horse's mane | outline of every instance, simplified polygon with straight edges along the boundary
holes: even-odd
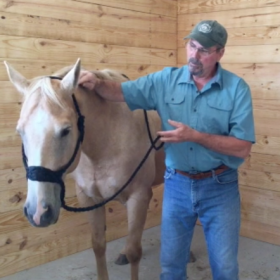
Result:
[[[119,82],[122,82],[130,79],[127,76],[116,70],[110,69],[104,69],[102,70],[93,70],[90,72],[94,73],[97,77],[98,78],[104,80],[111,80]],[[70,71],[73,66],[68,66],[56,71],[53,75],[53,76],[57,76],[62,78]],[[80,70],[83,71],[83,70],[84,69]]]
[[[51,78],[48,76],[40,76],[32,79],[30,84],[26,90],[25,99],[26,100],[40,88],[40,94],[58,105],[62,108],[65,108],[65,105],[60,96],[53,88],[51,82]],[[107,69],[101,70],[94,70],[90,72],[94,73],[99,79],[106,80],[111,80],[121,82],[128,80],[128,77],[115,70]],[[57,71],[50,76],[54,76],[62,78],[71,70],[73,66],[67,66]]]

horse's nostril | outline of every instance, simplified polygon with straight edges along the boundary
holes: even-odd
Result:
[[[44,213],[41,218],[41,221],[48,221],[52,219],[53,212],[51,207],[47,205],[46,204],[44,208],[47,209]]]
[[[28,217],[27,208],[25,205],[24,209],[24,213],[26,217]]]
[[[50,207],[49,203],[48,205],[44,200],[42,203],[43,210],[44,209],[46,209]]]

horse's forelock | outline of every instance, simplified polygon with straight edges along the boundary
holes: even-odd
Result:
[[[46,99],[51,101],[58,105],[63,109],[64,109],[66,105],[61,96],[54,90],[52,86],[50,77],[44,76],[40,77],[38,77],[33,79],[30,84],[26,91],[25,97],[25,101],[31,96],[34,94],[39,94],[43,97],[46,97]]]

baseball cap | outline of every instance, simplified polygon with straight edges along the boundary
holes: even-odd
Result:
[[[203,47],[208,48],[209,48],[215,45],[221,45],[223,48],[226,44],[228,35],[226,29],[219,23],[215,20],[204,20],[200,22],[193,28],[193,29],[190,34],[184,37],[184,39],[193,39],[199,42]]]

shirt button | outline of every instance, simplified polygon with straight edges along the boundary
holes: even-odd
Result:
[[[195,112],[198,110],[194,109],[194,113]]]
[[[191,152],[193,149],[191,146],[190,148]]]

